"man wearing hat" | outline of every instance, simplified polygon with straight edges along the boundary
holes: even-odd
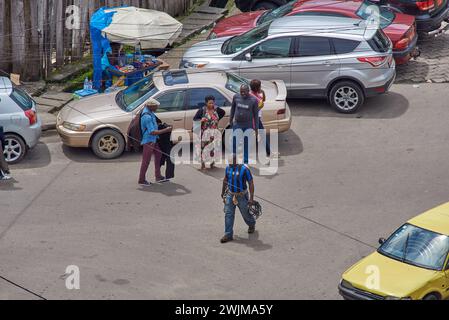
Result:
[[[141,125],[142,139],[141,143],[143,147],[143,154],[139,180],[139,184],[146,187],[152,185],[146,179],[146,174],[152,157],[154,154],[155,162],[155,174],[156,182],[161,183],[167,181],[166,178],[161,175],[160,168],[160,163],[162,154],[157,142],[159,137],[159,135],[171,132],[173,127],[168,127],[162,130],[158,130],[158,126],[155,113],[160,105],[158,101],[154,99],[149,99],[146,103],[141,115]]]

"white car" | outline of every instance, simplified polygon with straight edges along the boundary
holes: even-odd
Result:
[[[20,89],[13,86],[9,78],[4,77],[0,77],[0,127],[3,127],[6,143],[4,151],[5,158],[8,163],[13,164],[20,162],[25,156],[28,150],[36,146],[39,141],[41,134],[41,122],[37,115],[36,106],[35,102],[27,93]]]

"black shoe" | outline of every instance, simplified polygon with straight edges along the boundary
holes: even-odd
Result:
[[[150,187],[152,184],[149,182],[147,181],[143,181],[145,182],[139,182],[139,185],[143,187]]]
[[[225,236],[219,241],[223,244],[234,240],[233,239],[233,238],[228,236]]]
[[[248,229],[248,234],[252,234],[255,233],[256,229],[255,226],[250,226]]]
[[[156,183],[160,184],[168,182],[170,182],[170,179],[164,178],[166,177],[162,177],[156,181]]]

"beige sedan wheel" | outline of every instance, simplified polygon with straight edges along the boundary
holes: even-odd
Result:
[[[92,150],[96,156],[102,159],[114,159],[119,157],[123,154],[125,147],[125,141],[123,137],[120,133],[115,130],[111,129],[102,130],[95,134],[94,138],[92,140],[91,146]]]

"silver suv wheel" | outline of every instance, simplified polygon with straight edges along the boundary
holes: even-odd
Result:
[[[342,113],[355,113],[364,102],[364,94],[360,87],[357,83],[350,81],[340,81],[333,85],[329,93],[329,101],[332,106],[338,111]]]
[[[334,96],[334,100],[340,109],[347,111],[350,111],[357,106],[359,99],[358,93],[352,88],[351,87],[343,86],[345,87],[340,87],[336,92]]]

